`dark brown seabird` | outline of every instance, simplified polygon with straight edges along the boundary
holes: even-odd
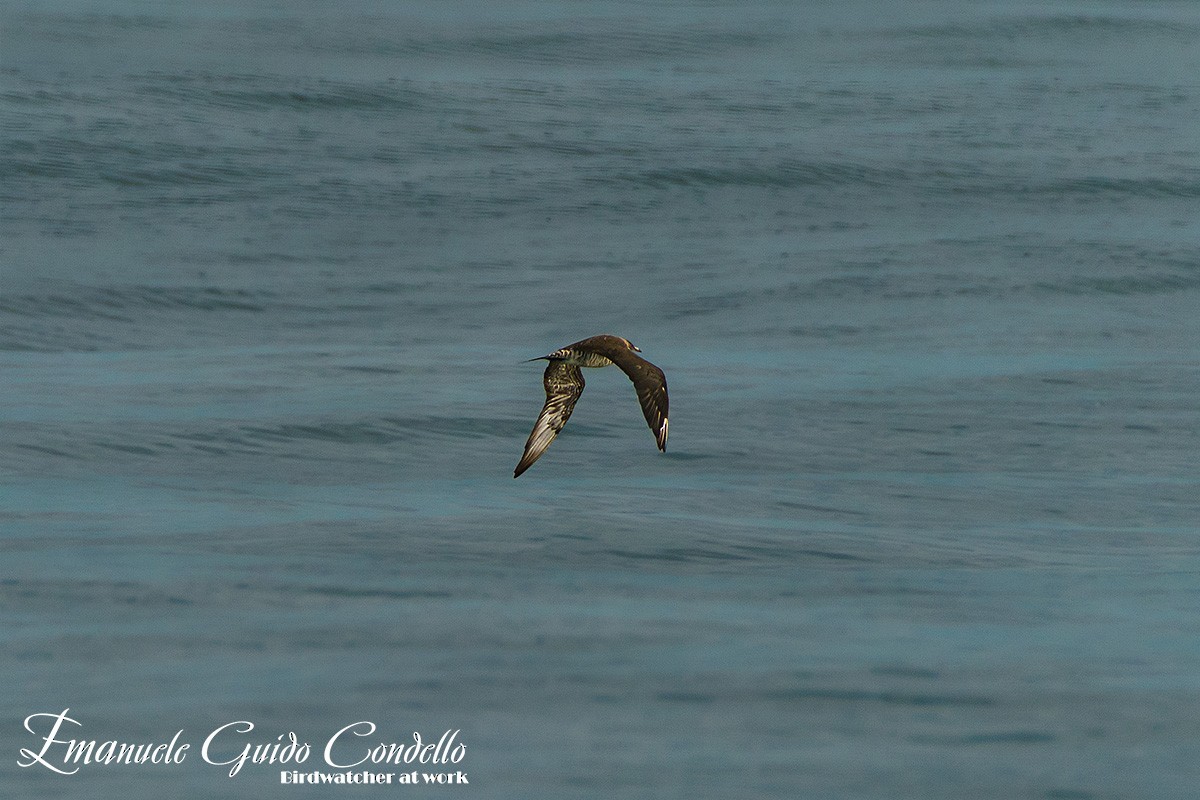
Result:
[[[664,452],[668,433],[668,396],[665,376],[661,369],[636,355],[641,350],[626,339],[611,335],[598,335],[580,341],[529,361],[549,360],[543,379],[547,399],[526,444],[524,453],[514,472],[514,478],[519,476],[542,455],[567,422],[585,386],[580,367],[599,368],[615,364],[632,380],[645,417],[660,450]]]

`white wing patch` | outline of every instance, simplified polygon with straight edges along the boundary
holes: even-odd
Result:
[[[547,399],[526,444],[524,453],[514,471],[514,478],[522,474],[543,454],[562,429],[571,415],[585,384],[580,368],[576,365],[560,361],[551,361],[544,374],[544,383]]]

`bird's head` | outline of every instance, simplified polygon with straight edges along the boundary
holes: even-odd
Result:
[[[635,345],[627,339],[622,339],[627,348],[635,352],[642,352],[639,347]]]

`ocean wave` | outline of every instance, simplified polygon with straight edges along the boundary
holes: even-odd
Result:
[[[861,252],[857,258],[779,267],[775,280],[758,287],[665,300],[659,312],[662,319],[674,322],[712,316],[743,316],[747,309],[763,310],[813,302],[848,300],[856,298],[899,301],[961,297],[1007,299],[1049,294],[1080,296],[1172,294],[1200,290],[1200,250],[1193,248],[1156,249],[1105,242],[1086,241],[1048,244],[1030,242],[944,241],[904,247],[883,247]],[[863,335],[878,336],[882,329],[851,326],[797,326],[780,322],[765,329],[802,338],[855,338]],[[951,264],[969,254],[971,262],[958,268],[929,269],[927,263]]]
[[[486,439],[522,441],[531,424],[528,418],[504,417],[418,415],[407,417],[389,416],[352,420],[325,419],[308,422],[195,426],[152,424],[127,425],[118,432],[82,432],[47,426],[31,425],[6,437],[7,447],[14,458],[88,461],[99,460],[111,465],[115,460],[168,458],[174,460],[208,456],[221,458],[262,456],[268,459],[311,459],[336,458],[338,451],[361,459],[375,447],[388,449],[415,442],[429,443]],[[582,424],[572,433],[581,436],[604,435],[605,429]]]
[[[594,182],[634,184],[652,188],[737,186],[779,188],[850,185],[873,186],[897,185],[912,180],[907,172],[900,169],[874,167],[863,163],[809,162],[793,160],[771,163],[747,161],[731,166],[683,166],[650,168],[635,172],[620,172],[600,178],[594,177],[587,180]]]
[[[1037,192],[1054,195],[1058,194],[1075,196],[1092,197],[1109,195],[1119,197],[1142,198],[1200,198],[1200,171],[1187,170],[1173,177],[1148,176],[1128,177],[1106,176],[1088,176],[1055,180],[1031,187]]]
[[[430,96],[408,83],[393,80],[359,83],[322,79],[298,79],[267,74],[159,73],[152,72],[135,78],[131,89],[144,98],[166,100],[195,109],[208,108],[239,111],[258,111],[319,112],[343,110],[362,112],[396,113],[417,108]]]
[[[495,25],[483,22],[462,30],[449,30],[442,26],[420,26],[416,29],[399,29],[393,19],[361,17],[341,30],[315,35],[313,31],[294,31],[292,37],[325,54],[431,58],[484,58],[494,62],[528,64],[542,66],[591,66],[665,59],[703,58],[765,46],[776,39],[769,32],[712,28],[701,24],[654,25],[643,19],[600,19],[572,20],[569,25],[554,20],[540,19],[524,24]]]
[[[1143,274],[1108,277],[1074,276],[1056,282],[1039,282],[1032,285],[1033,289],[1056,294],[1081,295],[1112,294],[1117,295],[1165,294],[1200,289],[1200,264],[1198,264],[1194,274]]]
[[[889,36],[918,38],[944,44],[966,40],[1008,40],[1065,37],[1121,37],[1134,35],[1145,36],[1194,37],[1200,33],[1200,25],[1190,19],[1157,19],[1147,16],[1120,16],[1108,14],[1045,14],[999,16],[983,19],[973,23],[950,23],[888,30]]]
[[[229,326],[231,315],[256,316],[268,312],[322,313],[321,306],[307,307],[272,291],[208,286],[183,287],[135,286],[107,287],[66,287],[46,293],[13,294],[0,297],[0,351],[21,352],[92,352],[100,350],[138,350],[156,346],[178,346],[201,330],[219,331]],[[325,307],[332,315],[345,308],[344,302]]]
[[[533,279],[475,279],[471,297],[450,290],[461,283],[462,277],[414,270],[405,281],[296,285],[286,280],[276,288],[217,285],[144,285],[88,286],[56,285],[49,291],[0,295],[0,351],[47,352],[90,352],[102,349],[130,350],[205,346],[215,342],[278,337],[281,333],[359,325],[373,328],[398,314],[439,317],[475,310],[495,315],[504,292],[536,283]],[[238,270],[266,265],[286,272],[293,264],[308,264],[308,257],[266,252],[244,257],[233,251],[205,256]]]
[[[762,34],[724,30],[712,30],[699,26],[670,29],[631,29],[622,24],[604,24],[586,30],[532,31],[526,28],[504,29],[458,40],[447,40],[444,46],[463,53],[544,65],[590,65],[620,63],[626,61],[705,56],[761,46],[770,40]]]
[[[618,185],[632,185],[652,189],[744,187],[771,189],[840,188],[890,189],[928,194],[985,198],[992,197],[1171,198],[1200,198],[1200,172],[1186,169],[1171,175],[1118,176],[1114,175],[1049,176],[1019,172],[1020,164],[1003,171],[987,165],[934,162],[891,165],[862,162],[813,162],[798,160],[765,161],[745,160],[733,164],[656,167],[585,176],[585,182]]]
[[[232,310],[246,312],[262,312],[271,303],[278,302],[278,294],[269,291],[212,287],[127,286],[121,287],[78,288],[70,292],[0,296],[0,312],[28,318],[61,317],[84,319],[90,318],[132,322],[134,318],[129,312],[151,309],[187,309],[201,311]]]
[[[238,186],[268,183],[290,178],[288,170],[281,165],[271,166],[258,159],[259,151],[247,148],[157,140],[138,146],[121,137],[90,138],[81,134],[77,135],[51,135],[35,140],[16,138],[0,162],[0,175],[19,186],[21,181],[50,179],[70,187],[109,186],[128,188],[162,186],[191,187]]]
[[[6,578],[0,581],[0,607],[35,605],[40,608],[72,609],[80,604],[125,609],[136,607],[151,609],[166,606],[192,605],[195,599],[187,587],[175,587],[168,591],[148,583],[136,581],[111,581],[71,579],[61,580],[30,578]]]

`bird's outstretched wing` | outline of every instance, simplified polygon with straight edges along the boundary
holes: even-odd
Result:
[[[646,420],[655,437],[659,449],[664,451],[668,433],[668,417],[669,405],[666,379],[663,371],[653,364],[641,358],[628,349],[607,354],[622,371],[630,378],[633,383]]]
[[[523,456],[515,468],[514,478],[519,476],[541,456],[561,430],[569,418],[585,386],[585,382],[578,366],[553,359],[546,368],[543,380],[547,399],[526,444]]]

